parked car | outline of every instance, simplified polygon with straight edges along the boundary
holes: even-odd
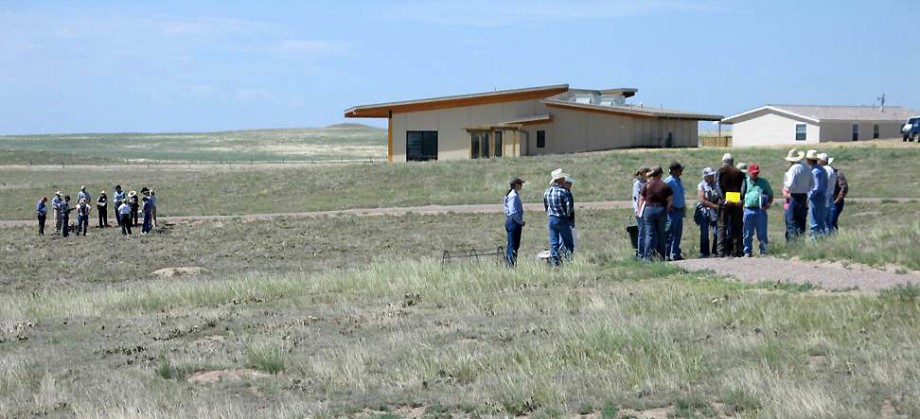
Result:
[[[920,115],[910,117],[908,121],[904,125],[901,130],[903,138],[903,141],[916,141],[920,144]]]

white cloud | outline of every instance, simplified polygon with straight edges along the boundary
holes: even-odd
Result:
[[[608,19],[670,12],[693,11],[710,11],[722,9],[721,0],[576,0],[564,1],[542,0],[446,0],[435,2],[415,0],[392,8],[385,13],[389,18],[416,21],[435,24],[481,26],[498,26],[520,24],[537,24],[561,21],[596,19]]]

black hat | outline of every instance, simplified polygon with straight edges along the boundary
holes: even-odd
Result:
[[[517,184],[522,184],[522,185],[526,182],[518,177],[513,177],[509,182],[509,186],[513,187],[513,186]]]
[[[684,169],[684,165],[683,167],[679,162],[674,161],[670,163],[669,170],[669,171],[682,170]]]

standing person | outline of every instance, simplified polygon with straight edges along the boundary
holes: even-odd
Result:
[[[644,247],[644,223],[639,211],[639,205],[640,193],[647,180],[647,175],[650,170],[648,167],[641,167],[635,174],[632,191],[632,205],[637,224],[637,237],[636,258],[640,257]]]
[[[69,203],[71,199],[70,195],[66,195],[63,200],[59,207],[61,227],[61,233],[63,237],[69,237],[69,214],[72,210]]]
[[[98,199],[96,203],[98,215],[98,227],[101,228],[109,227],[107,220],[107,210],[108,198],[105,191],[102,190]]]
[[[520,244],[522,234],[522,230],[525,224],[523,216],[524,215],[520,192],[525,182],[521,179],[516,177],[509,181],[510,188],[506,193],[504,200],[504,212],[506,216],[505,227],[507,235],[507,243],[505,261],[508,266],[515,266]]]
[[[131,208],[130,218],[129,219],[131,222],[133,227],[138,227],[138,217],[139,203],[136,191],[133,190],[128,192],[127,199],[128,204]]]
[[[716,227],[716,222],[718,218],[719,200],[719,196],[718,187],[715,182],[715,177],[716,171],[710,167],[705,167],[702,172],[703,178],[697,187],[698,205],[700,209],[699,225],[700,229],[700,258],[707,258],[713,255],[717,255],[718,231]],[[710,234],[713,240],[710,243]]]
[[[80,235],[82,231],[82,236],[86,236],[88,228],[89,222],[90,204],[84,199],[79,201],[76,209],[78,214],[76,234]]]
[[[129,203],[125,201],[117,208],[118,214],[120,221],[119,223],[122,229],[122,235],[132,235],[130,217],[131,207]]]
[[[85,186],[81,186],[80,191],[77,195],[77,201],[78,203],[84,200],[87,202],[91,202],[91,198],[90,194],[86,191],[86,186],[84,185]]]
[[[825,222],[826,218],[825,215],[827,208],[827,200],[826,196],[828,188],[828,182],[827,172],[818,163],[817,151],[813,149],[806,152],[806,159],[811,169],[810,172],[813,178],[813,185],[809,193],[809,205],[811,209],[811,221],[809,225],[810,229],[810,238],[814,240],[824,235],[826,231]]]
[[[673,161],[669,167],[669,175],[664,181],[672,189],[672,206],[668,208],[668,218],[666,226],[667,237],[666,242],[666,260],[672,260],[676,261],[683,260],[682,253],[680,246],[682,238],[683,224],[683,220],[686,215],[685,190],[680,178],[684,167],[679,162]]]
[[[645,234],[644,247],[641,256],[642,261],[649,261],[653,258],[662,260],[666,254],[666,242],[665,229],[667,222],[667,212],[672,207],[673,191],[661,178],[663,171],[659,165],[649,171],[648,179],[641,192],[639,206],[642,210],[642,216],[644,224],[643,230]]]
[[[784,173],[783,192],[785,201],[784,206],[784,215],[786,230],[785,236],[787,241],[793,241],[806,232],[807,225],[808,203],[808,194],[812,187],[814,180],[808,168],[802,161],[806,153],[791,148],[784,160],[790,163],[790,168]]]
[[[152,209],[151,214],[152,212],[152,219],[153,227],[157,227],[157,204],[156,195],[155,191],[151,188],[149,197],[151,202]]]
[[[122,189],[121,185],[116,185],[114,190],[113,199],[113,209],[115,213],[116,222],[118,226],[121,226],[121,222],[122,218],[120,215],[119,209],[122,203],[126,202],[126,193]]]
[[[743,200],[744,204],[743,223],[743,251],[745,257],[752,257],[753,238],[755,231],[759,242],[759,251],[761,255],[765,255],[767,251],[767,246],[769,242],[767,233],[768,219],[767,212],[774,199],[774,193],[768,181],[759,176],[760,172],[759,164],[753,163],[748,166],[748,176],[743,185]]]
[[[574,247],[570,220],[574,215],[574,206],[571,192],[562,186],[567,175],[557,168],[551,175],[550,187],[545,190],[543,198],[545,211],[548,217],[548,226],[550,253],[549,263],[554,266],[559,264],[562,259],[570,260]]]
[[[720,257],[742,257],[742,245],[743,211],[741,201],[728,201],[729,192],[740,195],[746,175],[734,166],[734,160],[731,154],[726,153],[723,157],[723,166],[717,171],[718,186],[720,193],[720,205],[718,219],[718,249]]]
[[[848,184],[843,171],[835,166],[831,166],[834,168],[836,175],[836,183],[833,187],[833,197],[834,195],[832,212],[833,214],[831,224],[829,227],[836,231],[838,230],[838,219],[844,208],[845,204],[845,198],[848,192]],[[834,160],[833,158],[828,158],[828,165],[832,165]]]
[[[818,164],[827,172],[827,183],[825,219],[824,225],[825,229],[825,233],[832,233],[834,230],[832,226],[833,222],[833,213],[835,198],[834,190],[837,182],[837,175],[833,166],[829,165],[829,160],[832,160],[827,153],[818,153]]]
[[[62,221],[60,208],[64,201],[61,195],[61,191],[56,191],[51,203],[55,220],[55,234],[60,234]]]
[[[46,218],[47,211],[47,207],[46,203],[48,198],[43,196],[44,197],[40,198],[36,204],[36,208],[38,225],[38,231],[39,235],[44,235],[44,230]]]
[[[149,197],[146,196],[142,198],[143,204],[142,208],[143,214],[143,221],[141,233],[142,235],[146,235],[148,233],[152,230],[152,217],[151,219],[152,206]]]
[[[572,246],[570,250],[574,251],[577,246],[578,238],[578,230],[576,229],[574,207],[575,207],[573,194],[572,196],[571,194],[573,212],[569,218],[569,221],[572,238]],[[562,187],[571,192],[572,187],[575,182],[575,179],[567,175],[562,183]],[[563,240],[560,236],[560,242]]]

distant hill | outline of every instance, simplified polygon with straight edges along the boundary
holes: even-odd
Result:
[[[359,123],[341,123],[327,126],[326,128],[333,129],[365,129],[382,130],[382,128],[376,127],[371,126]]]

